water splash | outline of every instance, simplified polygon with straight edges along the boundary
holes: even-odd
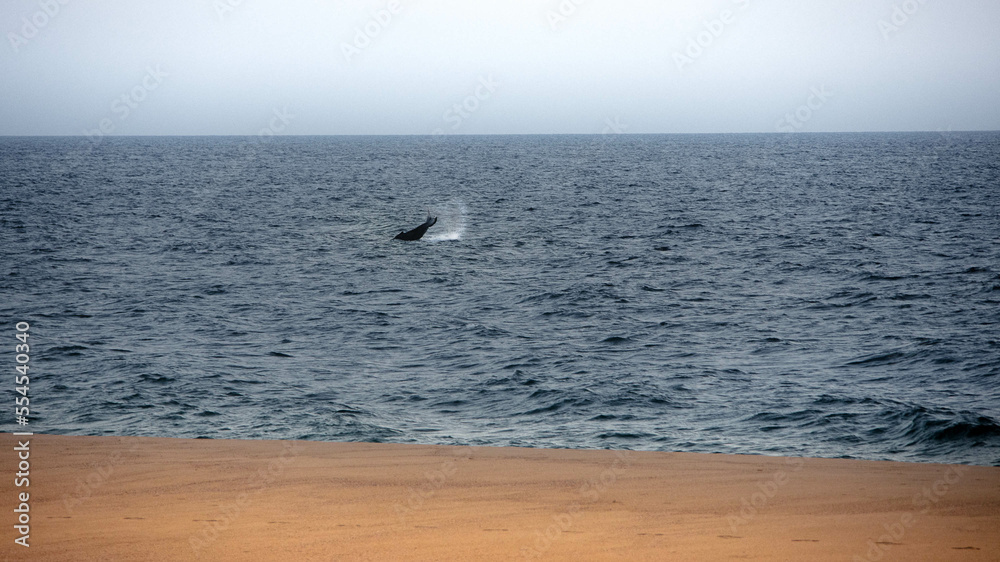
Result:
[[[438,222],[435,226],[437,231],[440,226],[440,231],[432,235],[425,236],[424,240],[433,241],[461,240],[466,230],[467,224],[467,208],[462,200],[452,200],[443,206],[433,210],[433,214],[438,217]]]

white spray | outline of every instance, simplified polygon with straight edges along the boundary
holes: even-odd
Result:
[[[465,232],[467,224],[467,209],[464,203],[460,200],[452,200],[446,204],[444,208],[437,213],[438,221],[434,229],[439,231],[432,234],[429,233],[424,239],[430,241],[436,241],[457,240],[461,239]]]

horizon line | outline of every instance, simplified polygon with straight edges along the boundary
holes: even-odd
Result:
[[[326,133],[304,134],[285,134],[263,135],[269,137],[440,137],[532,136],[592,136],[599,137],[708,135],[766,135],[789,136],[825,134],[910,134],[919,133],[942,134],[977,133],[1000,133],[1000,129],[971,129],[967,130],[883,130],[861,131],[797,131],[793,132],[773,131],[721,132],[667,132],[645,133],[510,133],[452,133],[444,134],[422,133]],[[256,133],[246,134],[150,134],[104,135],[100,138],[170,137],[249,137],[262,136]],[[91,138],[86,134],[0,134],[0,138],[39,137],[56,138]]]

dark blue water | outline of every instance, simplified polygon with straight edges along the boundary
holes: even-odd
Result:
[[[32,431],[56,433],[333,440],[746,453],[1000,464],[1000,133],[932,134],[516,137],[105,138],[98,145],[78,138],[0,138],[0,314],[11,349],[15,321],[30,322]],[[394,242],[393,235],[422,223],[428,208],[441,219],[419,242]]]

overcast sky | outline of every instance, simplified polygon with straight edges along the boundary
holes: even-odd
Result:
[[[311,134],[669,133],[802,131],[999,130],[1000,122],[1000,0],[354,0],[2,0],[0,22],[6,43],[0,48],[0,135],[77,135],[102,128],[114,135]]]

